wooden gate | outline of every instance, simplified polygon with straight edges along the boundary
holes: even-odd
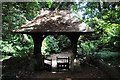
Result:
[[[57,56],[57,69],[67,69],[68,71],[69,67],[69,57],[65,58],[58,58]]]
[[[44,69],[50,71],[52,71],[52,59],[50,59],[44,58]]]

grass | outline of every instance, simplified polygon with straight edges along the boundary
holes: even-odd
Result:
[[[119,56],[120,56],[120,52],[111,52],[106,51],[102,52],[95,53],[97,54],[102,58],[114,57]]]
[[[99,55],[97,56],[99,56],[104,60],[106,64],[113,67],[114,66],[115,66],[119,67],[120,65],[120,52],[111,52],[106,51],[102,52],[95,53]]]

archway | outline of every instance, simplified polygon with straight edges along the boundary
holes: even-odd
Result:
[[[63,35],[49,35],[47,36],[43,39],[41,49],[42,55],[49,55],[50,53],[54,54],[52,53],[61,53],[59,52],[71,49],[71,42],[69,38],[67,36]]]
[[[41,52],[44,57],[44,65],[45,69],[47,65],[47,69],[48,67],[50,71],[50,67],[51,65],[52,67],[51,68],[57,68],[57,58],[65,58],[73,56],[73,54],[71,48],[71,42],[69,38],[67,36],[59,34],[60,35],[57,34],[53,34],[55,35],[48,35],[43,39],[41,48]]]

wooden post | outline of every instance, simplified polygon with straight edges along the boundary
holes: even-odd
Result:
[[[76,57],[77,53],[77,42],[80,35],[81,34],[75,33],[70,33],[65,36],[68,36],[71,42],[72,51],[73,53],[73,57],[71,57],[71,70],[73,73],[74,67],[74,58]]]
[[[42,42],[44,38],[41,36],[44,36],[39,34],[41,33],[35,33],[31,35],[33,39],[34,43],[34,57],[35,63],[34,64],[35,68],[34,66],[35,71],[39,71],[44,69],[44,63],[43,58],[41,52],[41,50]]]
[[[77,45],[78,39],[80,35],[81,34],[76,33],[72,33],[69,35],[67,35],[71,41],[72,51],[74,55],[75,58],[77,54]]]

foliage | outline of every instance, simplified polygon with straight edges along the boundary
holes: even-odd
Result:
[[[105,58],[104,60],[111,64],[112,65],[119,65],[120,63],[118,61],[120,60],[118,59],[120,55],[119,56],[120,48],[120,17],[120,5],[117,3],[112,2],[110,3],[105,3],[104,1],[104,4],[100,6],[98,2],[93,2],[89,3],[88,1],[82,8],[84,12],[82,17],[83,21],[89,25],[90,27],[94,28],[96,32],[92,35],[93,39],[92,41],[92,37],[89,41],[89,37],[91,36],[87,36],[86,40],[85,40],[82,38],[81,37],[79,41],[78,39],[78,50],[77,48],[78,53],[80,56],[81,61],[85,62],[85,61],[90,59],[93,58],[98,59],[103,58],[101,59]],[[81,6],[80,8],[77,9],[81,9]],[[81,4],[83,3],[78,3]],[[106,4],[108,5],[105,5]],[[112,62],[109,62],[110,61]]]
[[[33,47],[33,43],[31,43],[32,41],[29,39],[29,41],[26,40],[25,39],[23,39],[24,41],[18,39],[18,40],[13,40],[8,42],[8,41],[1,41],[0,44],[1,45],[1,52],[2,52],[2,55],[6,56],[9,55],[9,56],[25,56],[25,55],[28,55],[26,53],[29,53],[29,51],[32,51],[30,50]],[[18,42],[18,41],[20,41]],[[23,37],[24,38],[24,37]],[[30,41],[30,42],[29,41]],[[32,45],[31,44],[32,44]]]
[[[10,2],[12,3],[3,3],[2,5],[3,15],[2,19],[3,17],[3,39],[7,39],[8,38],[9,39],[12,35],[11,34],[11,30],[12,30],[19,27],[27,21],[33,19],[37,14],[38,16],[38,11],[35,11],[40,9],[36,9],[35,3],[14,3]],[[9,36],[4,36],[7,34]]]
[[[2,48],[1,51],[2,53],[6,53],[6,55],[10,54],[10,53],[15,54],[16,53],[15,49],[12,47],[12,43],[10,44],[7,41],[0,41],[1,48]],[[5,54],[4,55],[5,55]]]
[[[105,48],[106,47],[107,48],[108,47],[110,48],[106,50],[116,50],[120,47],[114,43],[117,43],[115,42],[119,43],[119,38],[120,36],[119,31],[120,33],[120,28],[119,24],[106,22],[104,20],[98,19],[96,16],[95,18],[89,19],[88,18],[88,22],[87,20],[88,24],[95,27],[95,30],[98,32],[94,33],[100,38],[98,40],[101,42],[97,43],[101,45],[101,47]]]
[[[24,35],[20,34],[18,34],[12,33],[12,30],[19,27],[25,23],[26,21],[30,20],[37,15],[38,15],[39,11],[39,7],[35,5],[37,4],[35,3],[17,3],[11,2],[9,3],[5,2],[3,3],[2,4],[2,10],[3,12],[2,21],[3,19],[2,24],[2,39],[0,43],[2,45],[1,49],[2,48],[1,50],[3,55],[19,56],[23,56],[26,55],[27,52],[28,54],[33,46],[32,44],[33,44],[32,38],[29,36],[25,34]]]
[[[88,56],[94,54],[97,50],[98,47],[96,46],[98,46],[97,41],[89,41],[79,40],[80,42],[80,44],[78,44],[78,48],[77,51],[78,49],[78,54],[81,55]]]
[[[105,61],[105,63],[112,67],[119,67],[120,63],[119,59],[120,57],[120,52],[109,52],[105,51],[103,52],[98,52],[94,54],[98,55],[101,59],[103,61]]]
[[[27,55],[25,54],[31,52],[30,50],[34,49],[33,48],[33,42],[31,37],[27,35],[17,34],[11,32],[12,30],[17,28],[24,24],[26,22],[33,19],[35,16],[39,15],[41,7],[42,8],[48,8],[52,10],[56,9],[54,8],[63,9],[67,9],[68,6],[65,5],[69,5],[73,3],[61,2],[52,2],[52,0],[50,0],[47,2],[39,2],[36,0],[36,2],[30,2],[32,3],[26,2],[23,3],[19,2],[20,3],[12,2],[8,3],[6,2],[2,3],[2,7],[3,15],[2,17],[3,21],[2,26],[3,24],[2,31],[2,39],[0,43],[2,45],[1,50],[3,55],[9,55],[14,56],[18,55],[20,56]],[[54,46],[55,47],[50,47],[50,49],[56,47],[55,45],[59,44],[57,43],[53,44],[50,44]],[[55,51],[57,51],[56,49],[58,48],[55,48]],[[60,51],[59,49],[58,51]],[[51,41],[51,38],[50,39]]]
[[[84,53],[88,53],[95,52],[96,48],[95,43],[93,42],[83,42],[85,43],[81,43],[81,46],[84,52]]]
[[[50,36],[52,35],[48,36],[43,40],[43,41],[41,49],[43,55],[49,55],[51,53],[57,53],[61,51],[61,50],[58,45],[59,42],[53,37],[55,36]]]
[[[115,57],[116,55],[116,57],[120,55],[120,52],[109,52],[105,51],[103,52],[99,52],[95,53],[97,54],[102,58]]]
[[[58,44],[61,50],[66,48],[70,47],[71,43],[69,39],[69,38],[64,35],[60,35],[57,39],[59,42],[59,44]]]
[[[112,2],[114,3],[105,3],[103,4],[107,4],[106,8],[104,8],[105,5],[102,5],[101,7],[101,12],[98,7],[97,8],[98,3],[88,3],[86,7],[88,8],[85,10],[90,9],[90,11],[94,11],[94,13],[96,13],[94,16],[92,12],[88,14],[92,15],[93,16],[88,16],[84,21],[87,23],[96,30],[95,36],[96,35],[98,38],[99,36],[98,41],[99,41],[98,44],[99,51],[119,51],[120,46],[115,43],[118,43],[119,45],[120,41],[120,20],[119,22],[120,17],[119,10],[120,10],[120,6],[116,3]],[[115,4],[114,5],[114,6],[111,5]],[[95,5],[92,5],[93,4]],[[103,9],[102,7],[103,6]]]
[[[64,35],[59,35],[56,39],[54,36],[50,35],[48,36],[43,40],[41,50],[43,55],[48,55],[52,53],[58,53],[62,51],[64,49],[69,47],[70,45],[70,40],[68,39],[69,38]]]
[[[120,5],[118,1],[118,3],[112,2],[109,3],[105,2],[100,2],[102,3],[96,2],[82,2],[78,3],[70,2],[53,2],[53,0],[49,0],[48,2],[37,2],[37,0],[36,1],[36,2],[14,3],[12,2],[8,3],[6,2],[2,3],[2,12],[3,10],[2,17],[2,26],[3,24],[2,31],[2,39],[0,42],[2,54],[5,55],[19,56],[26,55],[26,53],[30,53],[33,48],[33,42],[31,37],[27,35],[17,34],[11,32],[11,30],[15,29],[19,27],[26,22],[33,19],[35,16],[39,15],[40,11],[40,9],[45,8],[47,8],[51,10],[59,9],[63,9],[72,10],[76,15],[77,13],[77,17],[81,19],[90,26],[95,29],[96,33],[95,31],[94,37],[98,37],[96,41],[82,41],[81,45],[82,46],[78,48],[82,48],[81,53],[92,53],[96,51],[114,51],[119,52],[120,50]],[[68,47],[70,42],[70,40],[68,40],[68,38],[63,35],[56,38],[52,36],[47,36],[43,42],[43,47],[42,52],[45,53],[50,53],[55,52],[55,53],[59,52],[64,48]],[[78,14],[79,12],[83,12],[79,14]],[[82,17],[80,14],[83,14]],[[80,53],[79,50],[78,53]]]

